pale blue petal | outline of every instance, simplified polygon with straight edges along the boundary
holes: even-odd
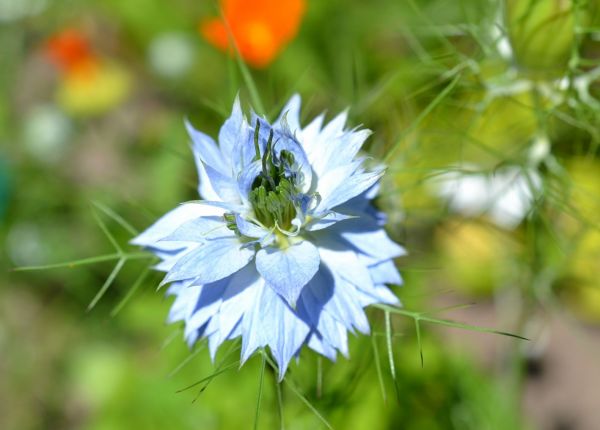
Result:
[[[320,137],[323,143],[320,151],[320,158],[313,160],[313,168],[321,175],[335,168],[346,164],[352,161],[366,140],[371,134],[370,130],[364,129],[362,130],[345,132],[329,138]]]
[[[338,222],[347,220],[357,217],[354,215],[347,215],[333,211],[328,213],[321,218],[316,218],[307,224],[304,228],[308,231],[316,231],[324,229],[330,227]]]
[[[261,311],[270,317],[265,319],[263,326],[267,331],[268,345],[278,365],[279,375],[279,380],[282,380],[291,359],[299,350],[306,339],[310,330],[307,324],[296,316],[293,310],[283,301],[279,295],[269,288],[265,287],[263,290],[263,295],[261,299]]]
[[[214,189],[209,176],[206,169],[206,165],[200,160],[198,159],[196,160],[198,175],[199,176],[198,191],[199,195],[204,199],[215,201],[222,201],[219,195]]]
[[[378,226],[373,220],[369,220],[364,217],[363,218],[350,220],[346,221],[344,229],[340,231],[341,237],[358,250],[380,260],[385,260],[401,256],[406,255],[405,249],[391,240],[383,229]]]
[[[175,244],[159,243],[159,241],[173,232],[183,224],[193,219],[203,216],[218,216],[223,214],[223,209],[208,206],[193,204],[182,204],[166,214],[157,221],[150,227],[131,241],[130,243],[140,246],[157,248],[163,250],[170,250],[185,247],[183,244]]]
[[[354,285],[367,289],[372,287],[373,283],[368,269],[359,259],[355,252],[351,249],[344,249],[343,244],[339,244],[339,246],[335,249],[321,247],[319,250],[321,261],[335,274],[341,278]]]
[[[266,308],[272,307],[269,303],[265,303],[267,298],[274,298],[270,296],[263,298],[264,292],[267,288],[262,281],[256,288],[256,295],[251,305],[243,317],[242,322],[242,341],[241,356],[240,360],[242,365],[257,349],[266,346],[268,341],[266,337],[270,334],[267,330],[271,328],[264,320],[275,316],[266,315],[262,310]]]
[[[240,203],[240,197],[236,180],[207,165],[204,165],[206,175],[212,189],[219,198],[218,200],[230,203]]]
[[[219,144],[222,155],[225,159],[229,161],[229,166],[234,165],[233,158],[238,151],[240,144],[240,139],[246,139],[247,129],[247,124],[245,121],[241,107],[240,101],[237,95],[233,105],[231,116],[224,122],[224,123],[219,132]]]
[[[254,256],[255,252],[254,248],[249,248],[242,245],[237,237],[234,236],[229,238],[222,238],[208,241],[189,253],[182,257],[167,275],[163,283],[188,279],[195,279],[195,284],[204,284],[220,280],[234,273],[244,267]]]
[[[261,287],[264,283],[252,265],[248,265],[238,272],[231,276],[229,284],[223,294],[222,300],[222,304],[219,310],[218,319],[221,340],[227,339],[246,312],[248,312],[256,299]]]
[[[266,281],[268,285],[284,298],[289,303],[293,306],[301,292],[302,288],[310,281],[317,271],[319,266],[319,253],[316,247],[308,241],[302,241],[281,250],[274,247],[265,248],[258,251],[256,257],[256,268]]]
[[[362,160],[355,160],[350,163],[345,164],[329,170],[318,179],[317,189],[320,195],[323,200],[330,198],[334,192],[336,192],[339,187],[351,178],[354,174],[363,173],[360,169],[362,164]]]
[[[257,160],[249,164],[242,170],[237,179],[237,183],[239,194],[244,202],[248,202],[249,195],[252,189],[252,186],[256,178],[258,177],[262,170],[262,165],[261,161]]]
[[[308,341],[307,346],[316,352],[324,356],[330,360],[335,362],[337,357],[337,353],[336,349],[327,343],[317,331],[310,336]]]
[[[306,127],[302,129],[300,133],[297,133],[299,140],[305,151],[310,162],[314,161],[310,154],[316,153],[316,148],[320,143],[318,139],[324,119],[325,115],[321,114],[311,121]]]
[[[275,127],[282,129],[286,128],[293,134],[301,129],[300,124],[300,120],[301,98],[298,94],[294,94],[283,108],[279,117],[275,123]],[[286,124],[281,124],[283,120]]]
[[[223,173],[228,171],[227,165],[223,159],[221,152],[213,139],[209,136],[195,129],[187,119],[185,125],[189,136],[192,141],[192,148],[196,161],[199,167],[199,161]]]
[[[160,240],[162,241],[203,242],[208,239],[223,236],[231,236],[231,231],[228,229],[224,219],[222,216],[216,217],[213,216],[209,217],[200,217],[184,223],[173,232]]]
[[[331,192],[329,196],[321,201],[315,212],[321,212],[326,211],[342,204],[361,193],[375,184],[380,179],[383,174],[383,170],[377,170],[372,172],[366,172],[353,175]]]
[[[402,285],[402,279],[395,265],[392,260],[387,260],[380,263],[373,265],[369,266],[368,269],[372,279],[375,284],[385,284]]]
[[[262,238],[270,234],[270,230],[266,230],[262,227],[256,224],[245,219],[241,216],[236,214],[235,216],[236,222],[237,227],[240,233],[244,236],[252,238]]]
[[[171,307],[167,321],[170,323],[187,319],[192,313],[194,304],[196,303],[201,291],[201,287],[197,286],[189,287],[191,286],[184,286],[183,282],[173,283],[172,287],[176,287],[176,297]]]
[[[223,279],[216,282],[201,286],[198,298],[195,302],[191,314],[186,320],[185,333],[186,337],[190,333],[198,329],[210,320],[217,312],[222,302],[222,295],[228,285],[229,279]]]

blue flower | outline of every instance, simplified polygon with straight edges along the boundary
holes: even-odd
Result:
[[[369,325],[363,308],[374,303],[398,304],[398,300],[385,284],[402,284],[392,259],[404,254],[404,249],[389,239],[383,228],[385,217],[372,206],[383,168],[365,169],[365,158],[356,155],[371,132],[367,130],[345,130],[346,112],[323,126],[324,115],[320,115],[304,128],[299,123],[300,97],[296,95],[288,102],[279,118],[272,125],[253,113],[248,123],[237,99],[231,116],[221,127],[218,146],[213,139],[187,124],[200,179],[199,194],[204,200],[185,203],[168,213],[132,242],[148,248],[162,259],[156,268],[167,273],[163,283],[171,283],[168,293],[176,297],[168,321],[185,321],[185,339],[191,345],[201,338],[207,338],[212,358],[224,340],[242,337],[241,363],[259,348],[268,346],[279,367],[279,378],[283,377],[290,361],[304,345],[334,361],[338,352],[348,356],[347,333],[357,331],[368,334]]]

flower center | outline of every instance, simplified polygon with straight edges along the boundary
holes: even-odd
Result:
[[[266,226],[273,227],[277,225],[280,229],[288,230],[292,229],[292,221],[296,216],[297,212],[294,204],[297,199],[298,193],[295,182],[297,175],[292,169],[294,164],[294,157],[292,153],[286,150],[282,150],[277,157],[274,147],[278,141],[273,142],[273,131],[270,132],[265,151],[261,158],[259,144],[259,135],[260,125],[257,120],[254,139],[256,154],[255,161],[262,160],[262,170],[253,183],[249,197],[256,219]]]

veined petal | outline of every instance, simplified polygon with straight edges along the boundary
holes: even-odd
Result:
[[[385,284],[402,285],[402,279],[395,265],[392,260],[386,260],[379,263],[368,267],[369,272],[372,279],[375,284]]]
[[[278,249],[274,247],[270,247],[259,250],[256,256],[256,265],[257,269],[271,288],[285,299],[290,305],[294,306],[304,286],[309,282],[318,270],[320,260],[317,248],[307,240],[291,245],[284,249]]]
[[[213,186],[205,165],[202,160],[198,159],[197,158],[196,162],[199,179],[198,190],[199,195],[204,199],[215,201],[221,201],[221,197],[219,195],[215,190]]]
[[[218,216],[222,215],[224,211],[220,208],[204,205],[190,204],[182,204],[166,214],[146,230],[135,238],[130,243],[135,245],[149,247],[156,247],[160,249],[169,249],[169,244],[158,242],[173,232],[183,224],[191,220],[204,216]]]
[[[240,215],[236,214],[235,216],[237,228],[241,234],[247,237],[254,238],[262,238],[271,233],[267,230],[251,222],[246,220]]]
[[[343,221],[357,217],[353,215],[347,215],[332,211],[320,218],[316,218],[308,223],[304,228],[308,231],[316,231],[324,229],[329,227],[341,221]]]
[[[219,310],[218,317],[220,336],[221,340],[225,340],[230,335],[234,328],[250,308],[257,298],[258,293],[260,293],[260,286],[265,283],[260,277],[253,265],[247,265],[247,266],[231,276],[227,288],[223,293],[221,306]]]
[[[192,141],[192,149],[197,163],[202,162],[223,173],[227,172],[227,166],[222,157],[221,152],[213,139],[209,136],[195,129],[189,121],[185,120],[185,125],[189,136]]]
[[[239,96],[236,96],[233,106],[231,115],[224,123],[219,132],[219,145],[223,158],[228,161],[229,166],[233,166],[236,164],[234,159],[241,143],[240,140],[245,140],[248,126],[244,118],[240,103]]]
[[[342,183],[330,193],[328,197],[323,199],[318,206],[315,212],[322,212],[336,207],[358,195],[372,186],[380,179],[384,172],[381,168],[372,172],[367,172],[356,174],[352,176]]]
[[[253,161],[253,162],[244,167],[241,172],[238,176],[237,180],[238,190],[241,197],[244,202],[248,202],[249,195],[252,189],[252,186],[254,181],[262,171],[262,166],[261,161]]]
[[[210,238],[213,238],[223,236],[231,236],[231,231],[227,229],[227,226],[223,217],[222,216],[218,217],[210,216],[212,217],[200,217],[184,223],[173,232],[160,240],[163,242],[168,241],[197,242],[203,242]]]
[[[236,181],[229,176],[225,175],[217,170],[206,164],[204,167],[206,175],[212,189],[218,197],[218,200],[231,203],[240,203],[240,197]]]
[[[294,312],[279,295],[266,285],[262,285],[260,294],[254,302],[254,306],[244,317],[242,324],[242,350],[241,359],[243,363],[257,348],[269,346],[279,368],[279,379],[282,380],[290,360],[298,351],[307,338],[310,330],[307,324],[296,316]]]
[[[401,246],[392,241],[388,236],[384,229],[378,226],[376,220],[363,217],[359,219],[348,220],[343,227],[339,229],[339,233],[342,238],[351,245],[362,252],[380,260],[386,260],[406,255],[406,250]]]
[[[214,282],[224,278],[236,272],[248,264],[254,256],[255,252],[254,248],[249,248],[242,245],[237,237],[233,237],[223,238],[207,241],[196,249],[183,256],[167,275],[163,283],[188,279],[194,279],[195,284],[204,284]]]
[[[275,122],[275,126],[280,129],[284,129],[286,126],[293,136],[296,132],[301,130],[300,123],[300,118],[301,98],[298,94],[294,94],[283,108],[279,117]]]

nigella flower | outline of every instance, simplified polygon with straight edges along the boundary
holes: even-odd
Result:
[[[231,115],[220,130],[218,146],[210,137],[187,124],[200,178],[199,193],[204,200],[185,203],[168,213],[132,242],[153,250],[163,261],[156,267],[167,273],[163,283],[170,283],[169,294],[176,296],[168,321],[185,321],[185,339],[191,345],[201,338],[207,338],[212,358],[224,340],[242,337],[241,363],[259,348],[268,347],[278,365],[281,379],[292,357],[305,345],[334,361],[338,351],[348,356],[347,332],[369,333],[369,325],[363,308],[374,303],[398,304],[398,300],[385,284],[401,284],[401,279],[392,259],[404,254],[404,249],[389,239],[382,227],[386,218],[371,205],[383,172],[381,167],[370,170],[364,167],[365,158],[356,156],[370,131],[345,129],[346,113],[341,114],[323,127],[323,114],[302,129],[299,122],[300,98],[294,95],[273,125],[254,114],[248,123],[237,100]]]

